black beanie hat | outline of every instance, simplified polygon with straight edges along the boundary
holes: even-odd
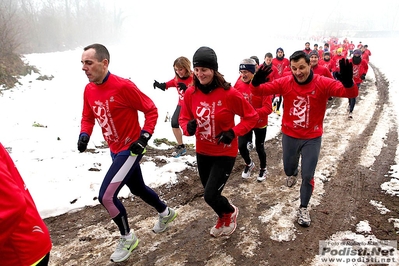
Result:
[[[317,51],[315,50],[313,50],[308,54],[309,58],[313,55],[317,56],[319,59],[319,55]]]
[[[193,67],[203,67],[212,69],[216,71],[218,70],[217,56],[216,55],[213,49],[203,46],[202,45],[195,53],[193,57]]]

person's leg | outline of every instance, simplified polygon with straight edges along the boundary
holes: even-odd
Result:
[[[321,137],[302,141],[303,143],[301,150],[302,158],[301,162],[302,162],[301,170],[302,182],[300,190],[300,206],[298,210],[298,224],[302,226],[306,227],[310,226],[311,220],[309,212],[307,208],[314,188],[314,175],[317,164],[320,151],[321,143]]]
[[[122,235],[126,235],[130,232],[130,228],[128,222],[126,210],[122,203],[117,196],[121,188],[125,185],[133,170],[134,166],[139,166],[139,162],[142,156],[143,155],[135,156],[130,156],[130,151],[124,151],[118,154],[113,155],[113,162],[105,176],[100,188],[98,200],[106,209],[111,217],[117,225],[121,234]]]
[[[277,103],[276,111],[279,111],[280,107],[282,103],[282,96],[280,93],[279,98],[279,99]]]
[[[242,173],[242,178],[247,178],[251,177],[251,171],[254,169],[255,165],[253,161],[250,156],[250,152],[248,146],[248,145],[250,141],[252,145],[252,138],[253,132],[251,129],[248,133],[243,136],[238,137],[238,142],[240,154],[246,164]]]
[[[126,210],[121,202],[117,197],[120,190],[130,178],[135,168],[139,167],[139,162],[142,156],[143,155],[135,156],[130,156],[130,152],[128,149],[127,151],[123,151],[117,154],[112,154],[113,161],[106,175],[100,188],[99,197],[99,201],[107,210],[112,219],[117,225],[121,235],[119,242],[114,252],[110,255],[110,260],[114,262],[120,262],[126,260],[137,246],[139,241],[134,232],[130,230]]]
[[[204,200],[216,213],[218,217],[216,225],[211,228],[210,233],[213,237],[217,237],[231,234],[235,231],[237,224],[236,220],[238,215],[238,208],[230,203],[222,194],[224,188],[229,177],[235,162],[235,157],[217,156],[207,156],[201,155],[196,157],[201,159],[196,161],[197,163],[201,180],[205,187],[204,192]],[[203,176],[205,172],[209,176]],[[206,164],[206,166],[202,166],[202,164]]]
[[[274,93],[272,100],[272,111],[275,112],[277,107],[277,101],[278,101],[276,97],[277,97]]]
[[[352,113],[354,109],[356,102],[356,98],[349,98],[349,113]]]
[[[302,158],[301,161],[301,170],[302,182],[300,190],[300,207],[307,207],[311,197],[314,187],[314,175],[318,160],[321,146],[321,137],[305,140],[301,149]]]
[[[205,188],[209,178],[210,172],[212,167],[213,157],[200,154],[197,153],[196,156],[197,166],[198,172],[203,188]]]
[[[284,134],[282,134],[282,143],[283,157],[283,161],[284,171],[287,176],[297,176],[298,172],[298,168],[300,155],[299,144],[300,146],[300,140],[288,136]]]
[[[176,139],[178,145],[182,145],[183,143],[183,136],[182,131],[179,125],[179,123],[178,121],[181,108],[182,107],[178,105],[175,110],[173,115],[171,119],[171,125],[173,133]]]
[[[264,146],[265,141],[266,137],[267,127],[263,127],[265,128],[258,128],[254,129],[255,137],[256,152],[257,152],[260,163],[260,167],[261,169],[265,169],[266,167],[266,152]]]
[[[239,136],[238,139],[238,146],[240,154],[246,164],[249,165],[251,162],[251,160],[249,152],[247,148],[247,143],[250,141],[252,141],[252,130],[243,136]]]
[[[133,194],[139,197],[145,202],[156,209],[158,213],[161,213],[165,211],[167,207],[165,203],[161,201],[157,193],[152,189],[145,184],[142,174],[140,165],[137,165],[132,171],[131,175],[126,183],[132,193]]]
[[[132,193],[140,198],[149,205],[153,207],[157,210],[159,218],[152,229],[156,233],[160,233],[166,230],[169,223],[173,221],[177,216],[177,212],[173,209],[168,207],[163,201],[161,201],[157,193],[145,184],[142,174],[141,169],[139,164],[139,166],[134,168],[126,184],[129,188]]]
[[[233,168],[235,161],[235,157],[217,156],[219,157],[211,156],[197,155],[197,161],[198,169],[202,184],[204,185],[204,199],[207,204],[216,212],[219,217],[221,217],[226,213],[230,213],[234,211],[234,209],[229,202],[226,197],[222,196],[222,192],[227,181]]]

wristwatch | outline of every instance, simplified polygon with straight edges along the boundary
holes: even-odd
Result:
[[[147,139],[150,139],[151,135],[147,132],[143,132],[145,133],[142,133],[142,136]]]

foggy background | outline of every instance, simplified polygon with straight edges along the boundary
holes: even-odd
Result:
[[[205,0],[201,1],[165,0],[148,0],[144,1],[116,0],[0,0],[0,55],[11,52],[23,54],[62,51],[98,42],[108,45],[122,43],[131,44],[133,49],[145,49],[145,51],[159,51],[171,45],[184,47],[185,45],[198,47],[205,44],[223,47],[232,44],[248,47],[251,43],[268,42],[271,38],[313,40],[322,42],[323,38],[333,36],[341,38],[368,38],[397,37],[399,33],[399,2],[392,0],[381,0],[368,3],[364,1],[347,1],[339,0],[323,2],[319,1],[237,1]]]

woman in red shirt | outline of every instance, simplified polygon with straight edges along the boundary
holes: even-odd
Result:
[[[218,215],[218,219],[216,225],[210,229],[210,234],[214,237],[229,235],[235,231],[237,225],[236,220],[238,213],[238,208],[233,205],[221,194],[233,168],[238,152],[238,145],[237,136],[242,136],[249,132],[256,124],[258,120],[258,114],[249,102],[244,98],[242,94],[231,86],[218,71],[217,57],[213,49],[206,47],[200,47],[193,56],[194,76],[194,85],[186,90],[179,121],[185,135],[189,136],[196,135],[196,152],[198,171],[204,190],[204,199]],[[241,116],[241,121],[235,125],[235,115]]]
[[[191,62],[187,58],[182,56],[177,58],[174,62],[173,66],[175,74],[175,77],[171,80],[165,83],[160,83],[154,79],[153,89],[158,88],[164,91],[171,87],[175,87],[177,90],[179,98],[177,106],[171,119],[171,126],[175,137],[177,142],[177,145],[174,152],[171,155],[177,158],[182,155],[186,155],[186,148],[183,142],[183,135],[178,122],[180,112],[184,97],[185,90],[192,84],[193,78],[193,74],[191,70]]]

